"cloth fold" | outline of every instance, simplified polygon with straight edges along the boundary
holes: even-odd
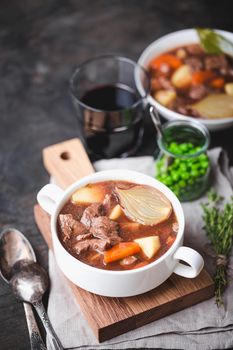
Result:
[[[48,313],[55,330],[66,349],[132,349],[141,348],[188,349],[224,349],[233,347],[233,283],[229,285],[224,295],[224,299],[226,307],[218,309],[213,298],[161,319],[100,344],[96,340],[91,329],[82,314],[62,274],[57,266],[52,252],[49,252],[49,271],[51,286],[48,307]],[[185,244],[199,251],[204,258],[207,271],[213,274],[214,270],[214,260],[205,251],[204,247],[208,240],[203,230],[202,213],[200,203],[206,201],[206,197],[205,196],[195,201],[182,204],[184,210],[186,222],[185,235]],[[227,159],[223,151],[219,147],[209,151],[212,167],[212,187],[220,194],[226,198],[230,198],[233,193],[231,181],[231,173],[226,165]],[[139,157],[135,158],[102,160],[94,164],[96,171],[118,168],[136,170],[154,176],[154,161],[152,157]],[[231,256],[230,264],[233,264],[233,257]]]

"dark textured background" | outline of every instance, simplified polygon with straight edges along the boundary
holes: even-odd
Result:
[[[69,78],[77,65],[88,58],[105,53],[120,54],[136,60],[147,45],[160,36],[175,30],[197,26],[213,27],[233,31],[231,0],[227,1],[158,0],[102,0],[76,0],[48,0],[44,1],[34,0],[2,0],[0,8],[0,182],[0,227],[9,224],[18,227],[30,240],[36,251],[38,260],[47,268],[47,248],[35,225],[33,217],[33,206],[36,200],[36,193],[48,180],[48,176],[43,168],[41,157],[42,147],[79,135],[74,110],[68,94]],[[27,329],[22,306],[14,298],[5,284],[0,280],[0,350],[22,350],[29,349]],[[227,148],[233,160],[233,129],[212,134],[212,145],[220,145]],[[151,132],[147,131],[144,144],[138,154],[151,154],[155,146],[153,127]]]

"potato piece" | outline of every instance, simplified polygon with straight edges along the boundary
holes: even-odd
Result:
[[[171,78],[171,81],[173,85],[177,88],[184,88],[190,85],[192,80],[192,76],[190,67],[187,65],[182,65],[174,72]]]
[[[117,220],[120,216],[122,214],[122,210],[120,205],[118,203],[112,210],[109,216],[109,219],[112,220]]]
[[[176,55],[179,59],[183,59],[187,57],[187,53],[185,49],[181,48],[176,51]]]
[[[95,203],[100,202],[104,199],[104,195],[102,190],[98,186],[92,185],[88,185],[90,186],[86,186],[79,189],[74,193],[73,194],[71,198],[74,203]]]
[[[135,239],[134,241],[139,244],[139,245],[143,252],[146,256],[149,259],[153,257],[161,247],[160,240],[158,236],[150,236],[145,238]]]
[[[171,105],[171,104],[176,98],[176,92],[172,90],[160,90],[156,92],[154,96],[157,101],[161,104],[167,107],[167,106]]]
[[[225,91],[228,95],[233,96],[233,83],[226,83],[224,89],[225,87]]]

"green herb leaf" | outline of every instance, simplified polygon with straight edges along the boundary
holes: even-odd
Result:
[[[222,296],[223,293],[228,284],[228,274],[227,276],[228,262],[233,244],[233,197],[226,203],[222,209],[218,206],[222,203],[223,198],[219,196],[216,192],[210,191],[207,196],[209,202],[201,205],[203,210],[203,219],[205,224],[204,228],[213,248],[215,252],[216,258],[216,268],[214,276],[216,304],[219,306],[223,305]]]
[[[197,28],[196,30],[200,40],[201,44],[207,53],[214,54],[219,54],[223,53],[233,57],[233,43],[229,40],[220,34],[210,29],[202,28]]]

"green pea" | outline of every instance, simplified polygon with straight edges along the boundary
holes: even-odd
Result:
[[[201,167],[205,169],[207,169],[209,165],[208,161],[202,161],[201,163]]]
[[[171,142],[170,147],[173,148],[178,146],[179,145],[175,142]]]
[[[180,180],[179,183],[179,185],[181,188],[186,187],[187,183],[183,180]]]
[[[178,149],[178,144],[175,142],[171,142],[173,143],[169,144],[168,149],[170,152],[175,153]]]
[[[199,162],[197,163],[192,164],[191,169],[192,170],[198,170],[200,167],[200,163]]]
[[[173,163],[175,166],[179,166],[181,162],[182,161],[178,158],[176,158]]]
[[[178,165],[174,163],[176,162],[173,161],[171,165],[170,163],[169,169],[172,171],[176,170]]]
[[[182,173],[181,175],[182,179],[187,180],[188,180],[190,176],[189,177],[189,173]]]
[[[193,149],[193,144],[189,142],[188,144],[187,142],[187,146],[189,149]]]
[[[179,190],[179,186],[178,183],[176,183],[173,185],[173,189],[177,191]]]
[[[199,172],[196,170],[191,170],[191,175],[194,179],[195,178],[199,176]]]
[[[206,173],[206,169],[200,169],[200,173],[201,175],[205,175]]]
[[[189,147],[188,147],[187,143],[182,143],[184,144],[180,144],[180,150],[182,153],[183,154],[187,153],[189,151]]]
[[[188,161],[191,165],[192,164],[199,162],[199,161],[198,157],[193,157],[195,158],[188,159]]]
[[[173,172],[172,171],[171,176],[174,182],[176,182],[180,179],[180,175],[179,172]]]
[[[182,172],[186,172],[188,170],[187,163],[186,165],[183,161],[183,163],[181,163],[179,168]]]
[[[207,160],[207,155],[205,154],[201,154],[199,157],[199,159],[203,161]]]
[[[172,184],[173,182],[172,177],[168,175],[166,179],[166,183],[168,186]]]
[[[163,181],[166,177],[166,175],[165,174],[161,174],[160,176],[160,180]]]

